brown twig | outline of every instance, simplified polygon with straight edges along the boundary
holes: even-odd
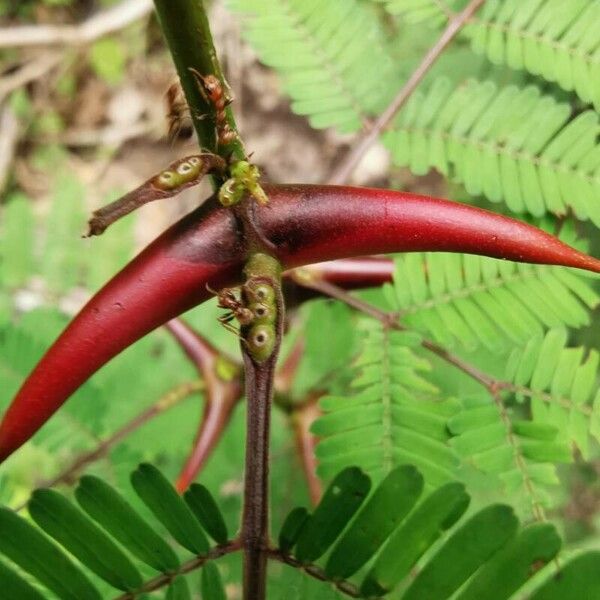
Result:
[[[320,581],[327,582],[336,587],[337,590],[350,597],[354,598],[358,598],[362,597],[358,588],[350,582],[344,580],[332,581],[328,578],[323,569],[317,565],[311,564],[306,564],[302,563],[292,556],[288,554],[284,554],[279,550],[272,550],[268,552],[269,557],[273,559],[303,571],[308,575]]]
[[[0,106],[0,195],[4,189],[9,177],[9,173],[14,157],[18,142],[19,134],[19,123],[11,107],[7,105]]]
[[[177,569],[168,573],[161,574],[145,583],[135,591],[123,593],[113,600],[134,600],[140,596],[157,590],[170,584],[177,576],[189,573],[197,569],[210,560],[216,559],[239,550],[241,545],[239,540],[234,540],[225,544],[217,546],[209,551],[207,555],[195,557],[184,563]]]
[[[234,408],[242,396],[241,366],[226,358],[212,345],[180,319],[175,319],[167,323],[166,327],[199,371],[205,386],[205,405],[199,428],[190,453],[176,481],[176,488],[181,493],[186,490],[205,464],[221,437],[229,421]]]
[[[323,492],[321,482],[316,474],[317,462],[315,454],[315,448],[318,440],[310,430],[311,425],[320,416],[321,412],[318,405],[318,401],[323,394],[317,392],[310,395],[306,402],[299,405],[293,411],[290,416],[295,436],[296,447],[308,489],[311,502],[315,507],[319,502]]]
[[[108,437],[103,440],[93,449],[80,455],[69,465],[53,478],[45,480],[39,483],[38,487],[47,488],[53,487],[60,483],[69,483],[73,481],[77,474],[83,470],[87,465],[104,457],[112,447],[145,424],[157,416],[172,408],[191,395],[204,389],[204,382],[200,381],[184,382],[165,394],[155,403],[136,416]],[[23,506],[16,507],[16,511],[22,510]]]
[[[244,363],[247,405],[247,427],[245,457],[244,492],[241,538],[244,554],[243,579],[243,600],[264,600],[266,596],[267,553],[269,546],[269,444],[271,408],[274,392],[274,380],[276,365],[282,338],[285,306],[281,290],[280,267],[276,260],[264,254],[256,253],[251,255],[245,270],[248,277],[246,285],[252,282],[265,282],[272,290],[275,297],[273,302],[275,322],[272,327],[273,344],[269,353],[265,356],[256,354],[251,343],[252,327],[248,332],[242,328],[241,348]]]
[[[46,46],[50,45],[73,46],[87,44],[103,36],[113,33],[142,18],[149,14],[152,9],[152,0],[125,0],[119,4],[97,13],[88,19],[77,25],[40,25],[12,26],[0,29],[0,48],[34,46]]]
[[[345,290],[328,282],[316,279],[304,281],[305,285],[324,294],[339,300],[361,312],[366,314],[381,322],[385,326],[396,330],[403,331],[407,329],[398,322],[398,314],[384,311],[354,296]],[[422,346],[457,368],[489,390],[494,390],[505,387],[505,383],[498,381],[468,362],[453,354],[433,341],[426,339],[422,341]]]
[[[62,52],[58,51],[52,52],[45,52],[26,62],[14,71],[0,78],[0,102],[11,93],[15,90],[33,81],[42,77],[60,63],[63,57]]]
[[[465,9],[451,18],[441,36],[429,50],[421,62],[389,105],[368,130],[361,136],[345,158],[341,160],[327,181],[332,184],[342,184],[348,181],[353,171],[367,151],[380,135],[390,124],[397,113],[404,105],[447,46],[461,30],[485,0],[471,0]]]
[[[279,368],[275,376],[275,386],[277,394],[285,399],[290,395],[296,374],[305,350],[305,342],[304,338],[301,334],[296,340]],[[283,407],[285,409],[290,408],[287,405]]]

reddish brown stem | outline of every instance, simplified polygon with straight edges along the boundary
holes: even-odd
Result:
[[[241,367],[229,359],[222,356],[218,350],[180,319],[175,319],[165,324],[167,328],[196,366],[205,383],[205,401],[204,410],[191,452],[186,461],[176,482],[176,488],[182,494],[194,480],[210,456],[221,437],[230,419],[233,409],[242,396]]]
[[[305,342],[303,337],[299,336],[276,373],[275,378],[275,388],[277,393],[287,397],[290,394],[296,374],[304,352],[305,346]]]
[[[427,53],[419,65],[396,96],[367,132],[362,135],[349,153],[339,164],[329,178],[328,182],[334,184],[343,184],[349,180],[354,170],[366,152],[379,136],[390,124],[395,116],[408,100],[417,87],[448,45],[460,31],[485,0],[472,0],[465,9],[451,18],[440,37]]]
[[[307,279],[317,278],[331,283],[345,289],[359,289],[371,287],[378,287],[387,282],[391,282],[394,270],[394,261],[388,257],[366,256],[362,257],[343,259],[313,264],[286,272],[284,276],[289,278],[301,285]]]
[[[345,290],[325,281],[313,280],[305,283],[323,294],[339,300],[379,321],[388,327],[401,331],[407,329],[398,322],[398,314],[384,311],[352,295]],[[465,361],[431,340],[424,339],[421,344],[425,348],[451,364],[478,382],[489,390],[496,389],[500,383],[473,365]]]
[[[243,600],[265,600],[266,594],[267,555],[269,546],[269,445],[271,408],[274,392],[274,381],[276,365],[282,339],[285,307],[279,275],[279,265],[273,258],[253,254],[245,270],[250,279],[257,276],[261,280],[268,279],[275,294],[275,323],[273,327],[273,346],[269,355],[263,358],[253,353],[249,341],[243,337],[241,341],[241,348],[244,362],[247,405],[247,424],[244,485],[244,495],[241,538],[244,551],[243,580]]]
[[[70,483],[74,481],[79,473],[89,464],[98,460],[107,455],[110,449],[149,421],[180,403],[191,395],[204,389],[204,382],[200,381],[183,383],[167,393],[155,403],[129,421],[111,435],[102,441],[93,449],[80,455],[69,465],[53,478],[39,482],[38,487],[49,488],[61,483]],[[25,505],[19,507],[15,510],[21,510]]]
[[[240,544],[239,540],[234,540],[225,544],[212,548],[207,555],[195,557],[184,563],[175,571],[161,574],[143,584],[139,589],[134,592],[127,592],[118,596],[113,600],[134,600],[144,594],[152,592],[167,586],[178,576],[187,574],[201,567],[209,560],[214,560],[231,553],[236,552],[240,549]]]
[[[320,500],[323,492],[321,482],[316,473],[317,463],[315,452],[315,448],[317,443],[317,439],[310,430],[313,423],[321,414],[318,404],[318,400],[323,395],[320,393],[314,393],[301,405],[292,412],[291,419],[294,432],[297,452],[301,463],[303,472],[307,483],[309,494],[313,506],[316,506]]]

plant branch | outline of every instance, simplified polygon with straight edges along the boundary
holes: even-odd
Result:
[[[63,53],[60,51],[44,51],[44,52],[21,65],[17,70],[3,76],[0,80],[0,102],[4,100],[11,92],[43,76],[57,66],[63,58]],[[2,40],[2,33],[0,33],[0,40]]]
[[[103,440],[93,449],[80,455],[68,466],[53,478],[40,482],[38,487],[49,488],[61,483],[68,483],[83,469],[89,464],[98,460],[106,455],[111,448],[152,419],[172,408],[191,395],[204,389],[204,382],[200,381],[182,383],[166,393],[155,403],[136,416],[108,437]],[[14,510],[20,511],[25,505]]]
[[[421,62],[389,105],[368,130],[359,138],[357,142],[347,155],[339,164],[327,181],[332,184],[343,184],[349,180],[353,171],[367,151],[380,135],[390,124],[398,112],[404,105],[447,46],[461,30],[485,0],[471,0],[465,9],[452,17],[439,38],[426,54]]]
[[[210,29],[203,0],[155,0],[156,9],[163,32],[173,58],[201,147],[215,154],[219,153],[215,128],[215,109],[202,92],[194,75],[192,69],[203,76],[213,74],[227,87],[217,56]],[[239,160],[245,159],[245,154],[239,136],[228,145],[226,150]],[[230,106],[227,110],[227,120],[232,130],[238,132]],[[210,119],[204,118],[210,114]]]
[[[358,588],[350,582],[343,580],[332,581],[327,576],[322,568],[317,565],[311,564],[305,564],[300,562],[292,556],[284,553],[279,550],[269,550],[269,558],[273,559],[303,571],[308,575],[320,581],[327,582],[336,587],[337,590],[350,597],[355,598],[361,598],[362,596]]]
[[[247,409],[247,430],[245,459],[244,500],[241,535],[242,546],[244,550],[243,595],[244,600],[264,600],[266,593],[267,552],[269,545],[268,518],[269,510],[269,442],[271,406],[274,392],[274,380],[276,364],[283,332],[284,303],[281,291],[280,268],[276,260],[261,254],[253,254],[246,266],[247,286],[254,282],[268,285],[274,293],[275,322],[272,327],[273,347],[267,356],[260,355],[254,351],[252,338],[254,327],[247,331],[242,329],[241,347],[245,370]]]
[[[515,437],[510,417],[498,390],[490,390],[490,393],[499,412],[500,417],[506,431],[506,440],[512,449],[515,465],[517,469],[521,474],[525,490],[531,502],[533,515],[536,520],[542,522],[546,520],[545,512],[542,504],[538,498],[524,457],[521,449]]]
[[[134,600],[140,596],[160,589],[170,584],[177,576],[189,573],[201,567],[207,562],[237,551],[241,548],[239,540],[233,540],[225,544],[214,547],[205,555],[195,557],[184,563],[176,570],[161,574],[145,583],[135,591],[124,593],[113,600]]]
[[[73,46],[88,44],[101,37],[113,33],[142,18],[150,13],[152,9],[152,0],[125,0],[119,4],[97,13],[88,19],[77,25],[41,25],[11,26],[4,28],[0,28],[0,48],[32,46],[46,46],[50,45]]]
[[[320,416],[321,412],[318,405],[318,401],[322,395],[322,393],[317,392],[310,395],[307,401],[295,407],[290,416],[294,432],[297,452],[308,488],[311,503],[315,506],[319,503],[323,493],[321,482],[316,473],[317,461],[315,455],[315,450],[317,439],[310,430],[311,424]]]
[[[0,99],[0,193],[1,195],[8,181],[11,167],[17,147],[19,139],[19,133],[20,129],[18,120],[9,104],[2,105]]]
[[[181,471],[175,486],[179,492],[185,491],[196,477],[208,459],[223,433],[230,419],[233,409],[241,398],[243,389],[241,378],[241,366],[226,358],[211,344],[180,319],[175,319],[167,323],[166,327],[196,367],[205,385],[205,407],[192,449]]]
[[[402,332],[407,329],[398,322],[399,314],[392,312],[386,312],[354,296],[345,290],[328,282],[314,278],[310,280],[305,280],[303,284],[326,295],[341,301],[355,309],[366,314],[379,321],[385,326]],[[508,387],[506,383],[498,381],[468,362],[451,353],[446,349],[431,340],[424,339],[421,345],[475,380],[489,390]]]

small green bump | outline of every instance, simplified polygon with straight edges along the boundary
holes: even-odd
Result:
[[[190,161],[182,161],[177,167],[177,173],[182,179],[185,182],[192,180],[198,173],[198,169],[193,166]]]
[[[168,190],[176,188],[180,183],[180,179],[174,171],[169,170],[165,170],[156,177],[154,181],[157,187],[164,190]]]
[[[248,293],[255,301],[267,305],[274,306],[275,302],[275,291],[273,287],[265,282],[249,281],[245,286]]]
[[[243,161],[238,161],[232,165],[231,170],[232,177],[237,180],[240,181],[246,180],[250,177],[252,177],[252,166],[249,162],[242,160]],[[246,183],[246,181],[243,182]]]
[[[218,197],[221,204],[226,207],[232,206],[238,203],[244,195],[244,187],[239,182],[232,178],[224,183],[219,190]]]
[[[261,302],[257,303],[249,304],[249,308],[254,315],[256,324],[272,324],[275,322],[276,314],[274,307]]]
[[[249,354],[258,362],[263,362],[269,358],[273,351],[275,343],[275,330],[272,325],[258,324],[251,328],[246,338]]]

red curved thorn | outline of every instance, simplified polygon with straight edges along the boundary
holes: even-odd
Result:
[[[75,390],[106,362],[150,331],[208,298],[207,283],[216,290],[240,282],[246,251],[232,212],[209,202],[184,218],[164,233],[91,299],[46,354],[24,383],[0,424],[0,460],[4,460],[35,433]],[[555,264],[600,272],[600,261],[575,250],[549,235],[527,224],[474,207],[402,192],[337,186],[272,185],[264,187],[271,200],[268,205],[254,207],[255,225],[275,247],[277,257],[287,269],[319,262],[368,254],[420,251],[465,252],[525,262]]]
[[[366,256],[362,257],[341,259],[308,265],[301,268],[299,272],[295,270],[287,271],[283,275],[291,278],[301,285],[306,278],[323,280],[335,285],[344,289],[359,289],[373,287],[378,287],[392,280],[394,269],[394,261],[387,257]]]
[[[180,319],[173,319],[166,324],[167,328],[196,366],[205,383],[205,403],[202,418],[190,453],[176,481],[176,489],[182,494],[196,478],[220,439],[230,419],[233,409],[242,396],[243,386],[240,378],[241,368],[229,360],[223,359],[219,351]],[[219,360],[226,360],[232,378],[224,380],[219,373]]]

